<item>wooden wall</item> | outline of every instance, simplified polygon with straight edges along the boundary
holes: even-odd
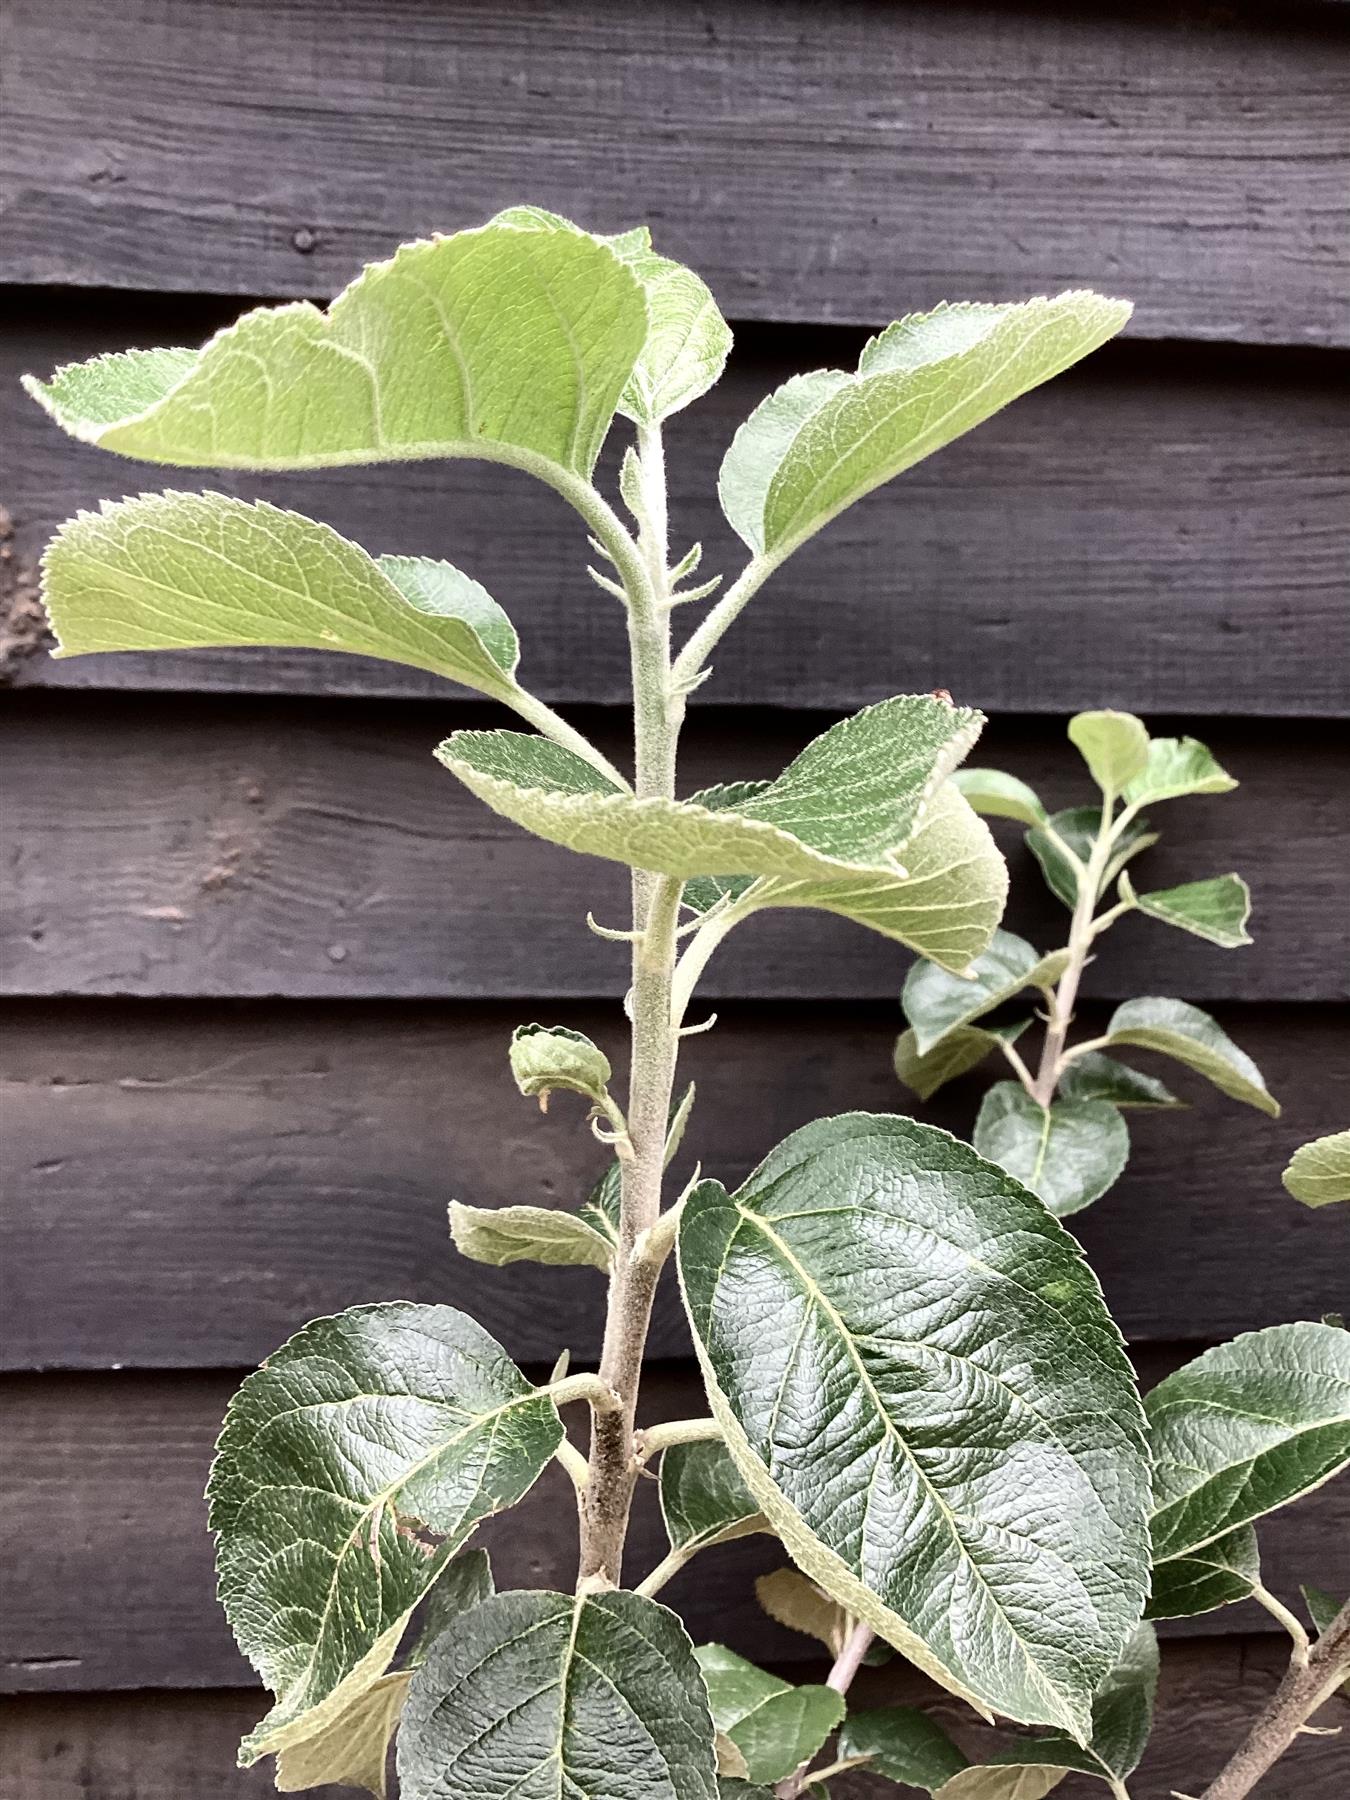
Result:
[[[328,294],[399,241],[529,198],[606,229],[640,220],[709,278],[738,335],[724,387],[671,428],[675,528],[735,566],[710,483],[735,422],[788,371],[851,358],[865,329],[942,297],[1016,297],[1078,283],[1130,293],[1140,304],[1127,337],[851,513],[792,562],[728,640],[688,729],[691,775],[770,772],[833,715],[893,691],[942,685],[995,715],[983,752],[1070,799],[1065,713],[1107,703],[1198,729],[1244,783],[1235,798],[1190,802],[1155,864],[1159,883],[1238,866],[1253,880],[1257,945],[1230,956],[1128,921],[1090,974],[1087,1015],[1134,991],[1179,992],[1216,1010],[1287,1103],[1276,1125],[1205,1092],[1192,1115],[1139,1118],[1130,1173],[1080,1224],[1147,1382],[1217,1337],[1347,1304],[1350,1220],[1306,1214],[1284,1197],[1277,1174],[1295,1143],[1346,1123],[1350,744],[1348,497],[1350,7],[1342,5],[913,0],[4,0],[0,558],[7,895],[1,924],[4,1240],[4,1792],[30,1800],[234,1800],[268,1791],[266,1772],[235,1773],[230,1746],[260,1700],[214,1606],[201,1495],[215,1426],[238,1375],[311,1315],[375,1297],[448,1298],[480,1312],[529,1366],[596,1352],[598,1277],[490,1273],[455,1261],[442,1226],[448,1198],[571,1204],[596,1172],[595,1148],[566,1114],[541,1122],[513,1094],[502,1053],[510,1026],[537,1013],[615,1038],[622,960],[580,923],[620,911],[618,871],[539,846],[476,806],[428,758],[434,740],[488,712],[409,670],[289,653],[47,660],[35,597],[40,547],[75,506],[161,484],[160,475],[73,445],[16,392],[16,374],[135,343],[196,342],[255,297]],[[841,924],[786,915],[751,927],[709,972],[722,1024],[689,1050],[703,1093],[691,1139],[706,1168],[734,1179],[789,1128],[829,1109],[906,1105],[888,1070],[904,957]],[[613,739],[626,675],[611,605],[579,578],[582,533],[553,496],[488,467],[428,465],[210,484],[300,506],[377,549],[450,554],[489,584],[519,625],[531,685]],[[1264,1616],[1238,1610],[1175,1628],[1167,1644],[1161,1725],[1135,1800],[1199,1790],[1273,1681],[1281,1652]],[[773,1554],[761,1541],[711,1556],[671,1592],[697,1629],[784,1662],[805,1646],[755,1619],[744,1577]],[[1265,1533],[1271,1585],[1350,1585],[1347,1484],[1273,1520]],[[549,1484],[494,1534],[501,1581],[567,1581],[570,1503]],[[1308,1738],[1261,1793],[1310,1800],[1344,1794],[1350,1754],[1335,1738]],[[697,1409],[682,1325],[667,1294],[656,1327],[651,1413]],[[1018,852],[1014,924],[1048,931],[1052,918]],[[979,1084],[967,1081],[928,1115],[967,1130]],[[635,1529],[635,1566],[655,1554],[650,1505]]]

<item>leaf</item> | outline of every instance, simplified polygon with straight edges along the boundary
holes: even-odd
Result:
[[[512,1205],[496,1208],[480,1208],[452,1200],[449,1211],[451,1236],[460,1253],[473,1260],[499,1268],[522,1260],[547,1266],[591,1266],[607,1273],[613,1260],[615,1243],[579,1213],[528,1205]]]
[[[1054,1100],[1048,1108],[1041,1107],[1018,1082],[1005,1081],[995,1084],[986,1094],[977,1117],[972,1142],[977,1152],[1000,1165],[1043,1200],[1051,1212],[1061,1218],[1082,1210],[1107,1192],[1122,1173],[1130,1152],[1128,1130],[1116,1107],[1104,1101]]]
[[[851,1712],[839,1735],[836,1753],[840,1759],[860,1754],[869,1757],[869,1770],[898,1783],[933,1791],[968,1765],[968,1760],[934,1720],[916,1707],[888,1706]]]
[[[619,411],[639,425],[651,425],[690,404],[719,380],[732,344],[732,335],[704,282],[691,270],[654,252],[647,227],[603,238],[641,283],[649,320],[647,339],[620,400]],[[534,230],[562,230],[585,236],[573,223],[544,209],[526,206],[507,209],[492,221]]]
[[[1153,1542],[1156,1561],[1189,1554],[1316,1488],[1350,1462],[1350,1334],[1329,1325],[1304,1322],[1248,1333],[1206,1352],[1160,1383],[1145,1399],[1154,1468]]]
[[[550,842],[666,875],[737,874],[836,879],[859,872],[898,876],[895,855],[915,833],[940,782],[971,745],[982,724],[982,715],[921,695],[881,702],[832,727],[806,748],[775,781],[744,797],[735,808],[715,808],[704,795],[690,801],[642,800],[612,786],[591,765],[547,739],[502,731],[458,731],[437,750],[438,758],[489,806]]]
[[[662,1452],[659,1489],[662,1514],[672,1550],[690,1552],[766,1530],[768,1526],[722,1443],[713,1440],[672,1446]]]
[[[1245,928],[1251,911],[1250,893],[1246,883],[1235,873],[1180,885],[1174,888],[1135,895],[1127,890],[1121,896],[1132,898],[1138,909],[1146,914],[1224,948],[1236,948],[1253,942]]]
[[[1094,1696],[1090,1734],[1085,1747],[1062,1735],[1018,1740],[989,1755],[984,1764],[958,1775],[938,1790],[939,1800],[1001,1800],[1047,1793],[1070,1770],[1094,1775],[1117,1791],[1141,1760],[1151,1730],[1159,1664],[1156,1636],[1151,1625],[1143,1622],[1134,1631],[1120,1659]],[[987,1785],[974,1778],[985,1772],[992,1778]]]
[[[898,1079],[925,1102],[943,1085],[978,1066],[1000,1041],[1000,1033],[976,1027],[960,1026],[946,1033],[934,1049],[925,1055],[919,1055],[914,1030],[909,1028],[897,1039],[893,1056],[893,1065]],[[1017,1022],[1007,1041],[1013,1041],[1031,1021],[1024,1019]]]
[[[925,960],[916,961],[909,970],[902,994],[902,1007],[915,1033],[916,1047],[921,1055],[927,1054],[951,1031],[970,1024],[1028,987],[1045,991],[1052,988],[1071,958],[1067,948],[1041,956],[1022,938],[1002,929],[995,931],[988,949],[972,963],[968,976],[955,975]]]
[[[99,512],[80,512],[60,529],[43,556],[43,598],[60,641],[59,657],[106,651],[248,646],[294,647],[361,654],[419,667],[513,705],[522,693],[514,678],[519,648],[509,620],[484,589],[449,564],[414,558],[374,558],[327,526],[261,502],[249,503],[223,495],[172,492],[103,504]]]
[[[1144,1522],[1148,1484],[1133,1377],[1097,1285],[1078,1248],[1038,1200],[946,1133],[899,1117],[856,1113],[817,1122],[791,1135],[731,1198],[717,1182],[702,1182],[687,1199],[678,1235],[681,1280],[712,1408],[746,1483],[800,1569],[949,1690],[983,1710],[1085,1730],[1092,1690],[1111,1666],[1140,1613],[1148,1577]]]
[[[460,1619],[437,1643],[412,1685],[399,1738],[398,1767],[401,1800],[483,1800],[489,1795],[556,1800],[717,1800],[713,1726],[693,1649],[677,1616],[655,1602],[627,1591],[575,1596],[544,1592],[500,1593]]]
[[[1025,835],[1025,842],[1040,866],[1048,886],[1067,908],[1074,909],[1077,897],[1078,871],[1044,830],[1037,827]],[[1100,808],[1079,806],[1052,815],[1050,825],[1082,866],[1086,864],[1100,825]],[[1135,818],[1125,826],[1103,871],[1096,898],[1100,898],[1128,862],[1159,840],[1143,818]]]
[[[566,1027],[550,1027],[534,1024],[516,1027],[510,1040],[509,1057],[513,1077],[522,1096],[539,1098],[542,1110],[546,1110],[548,1094],[555,1089],[564,1089],[599,1102],[605,1097],[612,1072],[609,1060],[585,1034]]]
[[[401,1715],[414,1669],[423,1661],[432,1642],[457,1614],[471,1609],[494,1592],[487,1552],[477,1548],[458,1555],[435,1583],[422,1607],[422,1631],[407,1667],[379,1677],[344,1713],[315,1735],[280,1752],[276,1764],[276,1788],[283,1793],[329,1784],[363,1787],[385,1800],[388,1751]]]
[[[1161,1081],[1135,1070],[1100,1052],[1090,1051],[1076,1057],[1064,1069],[1058,1081],[1058,1097],[1067,1101],[1105,1101],[1119,1108],[1186,1109],[1188,1103],[1174,1097]]]
[[[1260,1575],[1259,1547],[1254,1529],[1248,1523],[1187,1555],[1158,1562],[1153,1569],[1151,1595],[1145,1614],[1149,1619],[1163,1619],[1196,1616],[1249,1597]]]
[[[850,1614],[796,1568],[784,1567],[757,1578],[755,1584],[756,1597],[765,1613],[784,1627],[815,1639],[826,1647],[834,1658],[842,1651],[850,1629]]]
[[[1130,305],[1083,291],[1009,305],[956,304],[897,321],[864,347],[855,376],[830,369],[795,378],[766,399],[736,433],[719,475],[719,496],[729,521],[753,551],[780,559],[851,503],[955,439],[1025,392],[1056,375],[1116,334],[1129,317]]]
[[[1068,736],[1083,757],[1095,781],[1104,794],[1113,797],[1122,793],[1129,783],[1144,773],[1148,764],[1150,736],[1141,721],[1132,714],[1105,710],[1080,713],[1069,721]]]
[[[760,1785],[751,1785],[743,1779],[719,1778],[717,1791],[720,1800],[773,1800],[772,1791]]]
[[[1203,744],[1190,737],[1150,739],[1146,768],[1127,787],[1124,797],[1132,805],[1144,805],[1193,794],[1217,794],[1230,791],[1239,784],[1221,767]]]
[[[495,221],[479,228],[402,246],[389,261],[371,264],[324,312],[306,302],[254,310],[211,339],[202,350],[135,351],[62,367],[46,385],[28,377],[24,385],[67,432],[80,439],[140,460],[210,468],[305,469],[434,457],[478,456],[524,468],[563,488],[587,477],[649,335],[643,287],[612,246],[577,231],[533,230]]]
[[[738,1747],[719,1730],[715,1735],[715,1753],[717,1770],[719,1777],[726,1776],[742,1780],[748,1779],[748,1766],[744,1756]],[[719,1779],[719,1793],[721,1788]]]
[[[227,1413],[208,1487],[211,1529],[216,1533],[220,1599],[241,1648],[278,1699],[270,1714],[240,1748],[244,1766],[315,1735],[339,1716],[385,1672],[413,1610],[480,1520],[514,1503],[531,1487],[561,1441],[562,1425],[552,1401],[532,1387],[483,1328],[452,1308],[395,1303],[357,1309],[307,1325],[242,1384]],[[440,1541],[429,1545],[408,1522],[426,1526]]]
[[[706,1683],[715,1726],[742,1751],[752,1782],[771,1783],[785,1779],[803,1762],[813,1756],[845,1716],[843,1696],[822,1685],[792,1685],[762,1671],[723,1646],[712,1644],[700,1647],[695,1653]]]
[[[1110,1045],[1130,1045],[1168,1055],[1196,1071],[1226,1094],[1273,1117],[1279,1117],[1280,1105],[1270,1094],[1256,1065],[1222,1030],[1208,1014],[1184,1001],[1161,997],[1141,997],[1118,1006],[1107,1027],[1106,1040]]]
[[[1032,827],[1043,824],[1048,816],[1040,799],[1028,785],[1017,778],[997,770],[981,768],[963,768],[954,773],[950,779],[978,814],[1014,819]]]
[[[1283,1185],[1292,1196],[1307,1206],[1314,1207],[1350,1200],[1350,1129],[1311,1141],[1298,1148],[1282,1175]]]
[[[1342,1603],[1337,1601],[1334,1596],[1319,1588],[1303,1585],[1300,1589],[1316,1632],[1320,1636],[1328,1630],[1339,1613]],[[1350,1696],[1350,1676],[1340,1684],[1340,1692]]]
[[[620,1241],[619,1233],[622,1191],[622,1174],[618,1161],[611,1161],[587,1200],[578,1210],[578,1217],[607,1242],[616,1250]]]

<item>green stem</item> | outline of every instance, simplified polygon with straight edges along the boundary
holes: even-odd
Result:
[[[686,691],[702,674],[707,657],[749,601],[777,567],[782,557],[756,556],[748,563],[740,575],[690,636],[673,664],[673,679],[677,691]]]
[[[513,710],[547,737],[580,757],[617,787],[626,791],[630,785],[622,774],[584,735],[577,731],[540,699],[522,690],[517,698],[511,702]]]
[[[639,1434],[638,1458],[644,1463],[660,1452],[675,1446],[699,1442],[720,1441],[724,1435],[721,1426],[711,1416],[683,1420],[663,1421],[642,1430]]]
[[[630,1010],[632,1054],[626,1117],[633,1155],[622,1162],[619,1240],[612,1272],[599,1375],[622,1399],[615,1413],[594,1413],[588,1479],[581,1496],[580,1582],[619,1583],[633,1491],[639,1471],[635,1440],[635,1413],[651,1310],[661,1262],[644,1253],[660,1217],[668,1117],[678,1051],[671,1001],[682,882],[635,869],[632,879],[634,937]],[[635,738],[635,792],[640,799],[674,797],[676,754],[683,707],[673,693],[671,678],[664,463],[659,428],[638,435],[644,516],[636,571],[616,559],[628,593]]]
[[[1067,1037],[1082,976],[1094,938],[1094,919],[1099,889],[1113,841],[1111,824],[1112,796],[1106,795],[1103,800],[1101,825],[1085,867],[1081,870],[1068,940],[1069,960],[1055,987],[1052,1006],[1031,1096],[1043,1107],[1050,1107],[1062,1069]]]
[[[638,1585],[634,1592],[645,1597],[652,1597],[656,1594],[685,1567],[695,1553],[688,1549],[672,1549],[667,1554]]]

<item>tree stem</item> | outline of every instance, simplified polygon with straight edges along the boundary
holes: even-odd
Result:
[[[1031,1096],[1043,1107],[1048,1107],[1053,1100],[1061,1068],[1061,1063],[1081,979],[1094,938],[1094,918],[1102,872],[1108,860],[1111,845],[1110,798],[1104,798],[1101,827],[1080,880],[1068,941],[1070,959],[1055,987],[1052,1007]]]
[[[632,880],[634,938],[630,1005],[632,1054],[626,1123],[634,1154],[622,1162],[619,1243],[611,1277],[600,1376],[621,1398],[617,1410],[593,1415],[589,1475],[580,1502],[581,1536],[579,1579],[619,1584],[632,1495],[639,1471],[635,1440],[635,1415],[651,1307],[662,1263],[644,1253],[660,1216],[668,1116],[679,1046],[671,1009],[682,881],[635,869]],[[629,600],[629,631],[634,701],[635,791],[639,799],[674,797],[675,760],[683,709],[671,684],[665,477],[659,428],[639,433],[639,459],[644,517],[640,536],[641,580],[625,578]]]
[[[1200,1800],[1242,1800],[1290,1746],[1308,1720],[1350,1673],[1350,1602],[1346,1603],[1312,1646],[1304,1663],[1295,1655],[1272,1700],[1253,1725],[1246,1739],[1218,1777],[1205,1790]]]

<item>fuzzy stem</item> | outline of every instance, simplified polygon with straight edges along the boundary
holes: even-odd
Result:
[[[631,996],[631,1072],[626,1114],[633,1155],[622,1162],[619,1240],[611,1279],[600,1375],[622,1398],[618,1411],[594,1415],[588,1480],[581,1496],[580,1582],[619,1583],[632,1494],[639,1473],[633,1430],[643,1359],[660,1262],[643,1253],[660,1216],[668,1115],[678,1050],[671,1005],[682,881],[634,870],[632,880],[634,939]],[[635,790],[639,798],[674,798],[675,761],[682,710],[671,685],[664,463],[659,428],[639,433],[639,465],[644,515],[640,543],[641,576],[620,565],[628,592],[635,737]]]
[[[661,1422],[646,1428],[639,1433],[638,1454],[640,1461],[644,1463],[660,1452],[675,1446],[693,1443],[719,1440],[724,1436],[721,1426],[710,1416],[689,1419]]]
[[[1103,801],[1101,826],[1086,865],[1079,876],[1077,896],[1068,939],[1069,960],[1056,985],[1032,1096],[1043,1107],[1049,1107],[1054,1096],[1078,990],[1094,937],[1094,919],[1100,882],[1112,845],[1111,821],[1112,799],[1108,794]]]
[[[1308,1720],[1350,1673],[1350,1602],[1346,1603],[1312,1646],[1304,1662],[1299,1661],[1297,1650],[1277,1691],[1221,1774],[1204,1790],[1201,1800],[1242,1800],[1296,1739]]]

